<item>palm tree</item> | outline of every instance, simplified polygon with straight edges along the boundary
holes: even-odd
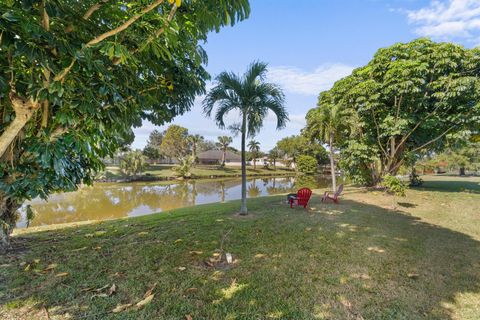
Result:
[[[335,153],[335,143],[338,141],[348,125],[349,121],[349,113],[346,111],[338,104],[332,104],[328,99],[329,96],[325,95],[320,97],[320,104],[319,108],[314,109],[308,112],[307,117],[307,127],[305,131],[316,137],[316,139],[329,145],[329,154],[331,170],[332,184],[332,191],[336,193],[335,159],[334,161]]]
[[[238,126],[241,136],[242,181],[242,197],[240,214],[247,215],[246,196],[247,190],[246,183],[245,141],[247,136],[252,138],[260,130],[263,125],[263,121],[267,115],[269,110],[273,112],[277,118],[277,129],[284,128],[288,119],[288,114],[284,106],[285,97],[282,91],[277,85],[265,82],[265,78],[267,71],[267,64],[260,62],[253,62],[248,68],[244,75],[240,76],[231,72],[223,72],[218,75],[216,79],[216,84],[207,95],[203,102],[203,109],[205,114],[210,117],[216,104],[218,105],[215,115],[215,121],[220,128],[225,129],[224,116],[231,111],[236,110],[240,112],[241,122]]]
[[[189,135],[187,138],[188,141],[191,145],[192,149],[191,148],[192,154],[192,158],[194,159],[194,163],[196,163],[197,159],[197,148],[198,144],[202,142],[204,139],[204,137],[198,134],[194,134],[196,135]]]
[[[277,147],[274,147],[269,153],[268,155],[270,160],[274,162],[273,163],[274,170],[276,170],[276,160],[280,158],[280,152]]]
[[[137,174],[143,172],[146,167],[146,158],[143,154],[141,150],[134,150],[136,151],[131,151],[125,154],[120,163],[120,168],[123,173],[129,176],[136,178]]]
[[[231,137],[227,136],[220,136],[218,137],[218,141],[216,144],[220,149],[223,152],[222,157],[222,166],[225,166],[226,158],[226,153],[230,144],[231,144],[233,140]]]
[[[260,150],[260,144],[259,142],[255,140],[251,140],[248,144],[249,150],[251,153],[254,165],[254,170],[256,170],[256,159],[259,154]]]

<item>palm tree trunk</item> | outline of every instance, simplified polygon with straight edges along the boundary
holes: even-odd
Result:
[[[192,166],[195,166],[196,164],[197,157],[196,156],[197,151],[196,150],[196,143],[193,143],[192,148],[192,162],[193,160]]]
[[[253,158],[254,166],[254,170],[256,170],[256,158]]]
[[[222,166],[225,166],[226,158],[226,148],[223,149],[222,160]]]
[[[330,158],[331,171],[332,183],[332,188],[333,192],[336,192],[337,190],[336,185],[335,166],[334,159],[333,140],[333,132],[330,132],[329,139]]]
[[[245,111],[242,115],[242,119],[241,140],[241,160],[242,182],[242,192],[241,205],[240,214],[243,215],[247,215],[246,192],[247,194],[246,169],[245,149],[246,139],[246,114]]]

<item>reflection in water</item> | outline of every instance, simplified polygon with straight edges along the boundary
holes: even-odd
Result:
[[[50,197],[48,202],[38,199],[28,202],[20,209],[21,217],[17,227],[26,227],[25,206],[30,203],[37,213],[35,218],[30,225],[35,226],[93,220],[101,220],[143,215],[179,208],[214,202],[223,202],[241,198],[241,178],[227,178],[229,179],[201,180],[194,180],[171,183],[156,182],[152,183],[99,183],[91,187],[85,187],[75,192],[55,194]],[[325,177],[302,176],[294,177],[252,178],[247,181],[248,198],[274,194],[289,193],[302,187],[319,188],[328,186],[329,182]]]

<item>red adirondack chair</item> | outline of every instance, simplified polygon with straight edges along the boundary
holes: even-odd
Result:
[[[322,202],[324,202],[330,199],[334,201],[334,203],[338,204],[339,198],[339,197],[343,191],[343,184],[341,184],[336,192],[332,195],[329,194],[331,193],[327,191],[325,192],[323,197],[322,198]]]
[[[313,191],[308,188],[303,188],[299,190],[298,191],[296,197],[291,197],[289,198],[290,208],[293,208],[293,204],[295,204],[298,206],[302,206],[306,208],[312,193],[312,192]]]

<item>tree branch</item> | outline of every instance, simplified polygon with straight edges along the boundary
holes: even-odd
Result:
[[[131,55],[136,53],[149,44],[154,40],[164,33],[166,28],[170,23],[172,21],[177,9],[178,8],[176,4],[174,4],[167,18],[165,25],[155,32],[155,34],[149,37],[142,46],[135,49],[135,50],[131,51]],[[114,65],[118,65],[119,64],[121,60],[117,58],[117,59],[112,60]]]
[[[45,0],[43,0],[41,3],[40,12],[42,20],[42,27],[47,31],[49,31],[50,27],[49,18],[46,8]]]
[[[453,129],[459,125],[457,124],[455,125],[454,125],[449,128],[440,135],[435,138],[412,150],[409,152],[414,152],[422,149],[432,143],[440,139]]]
[[[379,146],[384,154],[388,157],[388,154],[385,149],[384,149],[382,144],[380,140],[380,131],[375,115],[375,113],[373,109],[371,109],[372,113],[372,114],[376,128],[377,134],[377,141],[379,145]]]
[[[19,97],[14,90],[9,93],[10,102],[15,112],[15,117],[13,121],[8,125],[2,133],[0,137],[0,158],[3,156],[10,145],[14,140],[39,107],[38,101],[31,99],[26,100]]]
[[[165,0],[156,0],[151,4],[143,9],[118,27],[104,33],[89,41],[83,48],[87,48],[99,43],[104,40],[121,32],[127,29],[131,25],[147,13],[158,7]],[[69,66],[64,69],[56,76],[54,78],[55,81],[60,81],[64,79],[67,74],[68,74],[75,63],[77,58],[73,58]]]
[[[46,5],[45,0],[43,0],[41,4],[41,8],[42,26],[47,33],[50,29],[50,25],[49,18],[48,14],[46,10]],[[44,129],[46,127],[48,123],[49,107],[49,103],[48,99],[46,99],[42,102],[43,108],[43,112],[42,116],[41,125]],[[47,66],[46,66],[44,67],[43,68],[43,73],[44,79],[43,83],[44,87],[48,87],[50,84],[50,77],[51,73]]]
[[[147,13],[151,11],[160,5],[165,0],[156,0],[151,4],[143,9],[125,22],[123,24],[116,28],[104,33],[88,42],[85,47],[90,47],[102,41],[123,31]]]
[[[64,69],[58,74],[54,77],[54,81],[62,81],[72,68],[74,65],[76,61],[76,58],[73,58],[69,66]]]
[[[89,8],[85,13],[82,18],[85,20],[88,20],[92,14],[103,6],[103,4],[107,3],[110,0],[102,0],[100,1]]]

